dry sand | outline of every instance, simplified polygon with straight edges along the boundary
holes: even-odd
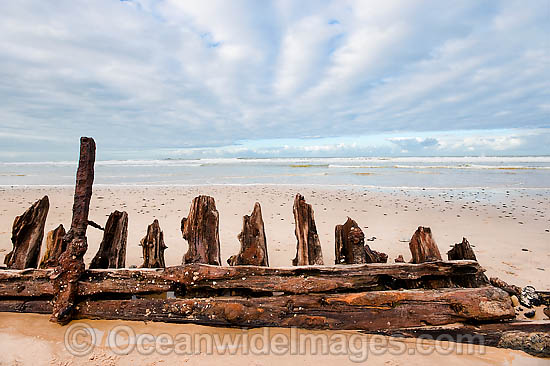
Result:
[[[313,206],[326,265],[334,263],[334,227],[350,216],[362,226],[371,248],[388,254],[391,261],[401,253],[407,261],[411,258],[407,243],[418,225],[430,226],[443,256],[451,245],[460,241],[464,235],[473,246],[479,261],[488,274],[520,286],[532,285],[541,290],[550,290],[550,192],[538,190],[446,190],[407,191],[403,190],[345,190],[303,187],[260,186],[157,187],[95,187],[89,218],[103,226],[109,213],[116,209],[128,211],[129,217],[129,231],[126,266],[142,263],[139,241],[145,234],[147,226],[157,217],[163,230],[168,248],[165,253],[167,265],[179,265],[188,245],[181,237],[180,219],[187,215],[192,198],[199,194],[213,195],[220,215],[220,235],[222,262],[239,250],[238,234],[242,225],[242,216],[251,212],[255,201],[261,202],[271,266],[288,266],[296,253],[292,207],[294,195],[300,191]],[[95,350],[90,359],[72,358],[72,362],[64,363],[63,328],[49,323],[46,316],[32,315],[0,314],[0,365],[39,364],[38,359],[50,364],[174,364],[175,356],[147,356],[133,355],[129,358],[116,357],[100,347]],[[70,224],[73,189],[68,187],[1,187],[0,192],[0,258],[11,250],[11,227],[14,217],[22,213],[36,200],[47,194],[50,200],[50,209],[46,225],[47,232],[62,222],[67,228]],[[480,364],[500,365],[511,364],[535,364],[544,362],[519,352],[487,348],[486,355],[423,356],[393,355],[376,356],[376,363],[388,365],[442,363],[456,364],[474,361]],[[306,364],[333,364],[349,358],[323,355],[283,356],[218,356],[211,358],[204,356],[177,357],[178,362],[245,364],[255,365],[299,363]],[[173,334],[200,329],[196,325],[134,324],[152,332]],[[88,232],[89,248],[84,260],[88,264],[98,249],[102,231],[89,227]],[[123,322],[93,321],[93,327],[105,330]],[[204,331],[221,333],[235,331],[221,328],[199,327]],[[544,316],[538,311],[537,318]]]

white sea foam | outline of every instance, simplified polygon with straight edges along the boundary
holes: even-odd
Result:
[[[379,164],[406,163],[416,163],[437,164],[443,167],[448,166],[444,163],[461,164],[478,164],[489,163],[496,164],[527,163],[550,164],[550,156],[520,156],[498,157],[466,157],[362,157],[340,158],[221,158],[191,159],[135,160],[102,160],[96,161],[96,166],[187,166],[191,167],[209,165],[257,164],[264,164],[268,165],[275,164],[328,164],[332,167],[345,167],[356,168],[368,166],[379,166]],[[76,166],[78,162],[76,161],[54,161],[32,162],[0,162],[0,165],[14,166],[23,165]]]
[[[359,169],[386,169],[390,168],[405,169],[487,169],[510,170],[535,170],[540,169],[545,170],[549,170],[550,166],[541,166],[519,165],[491,165],[469,164],[447,165],[405,165],[399,164],[391,165],[339,165],[331,164],[327,167],[332,168]]]
[[[195,185],[217,183],[232,183],[239,185],[248,183],[268,185],[272,183],[299,184],[317,183],[322,186],[334,184],[356,184],[363,187],[370,185],[378,187],[400,186],[405,182],[412,186],[423,187],[446,186],[465,187],[473,184],[488,187],[546,187],[550,178],[550,156],[533,156],[529,157],[399,157],[313,158],[252,158],[246,159],[228,158],[165,160],[101,160],[96,162],[96,184],[137,184],[154,185],[165,184],[171,186],[186,184]],[[0,163],[0,184],[5,185],[45,184],[50,183],[54,185],[73,184],[77,162],[51,162]]]
[[[130,188],[134,187],[153,188],[169,188],[180,187],[184,188],[203,187],[264,187],[264,186],[293,188],[300,187],[306,187],[334,189],[359,189],[380,190],[425,191],[446,191],[485,190],[498,192],[545,191],[550,191],[550,187],[504,187],[482,186],[461,186],[457,187],[447,186],[430,187],[416,186],[394,186],[350,184],[326,184],[304,183],[297,184],[285,183],[204,183],[198,184],[172,183],[168,184],[160,182],[156,184],[153,181],[148,183],[139,183],[131,184],[127,183],[113,184],[94,184],[94,187],[111,188]],[[73,189],[75,184],[15,184],[11,185],[5,184],[0,184],[0,188],[5,189],[27,189],[54,188],[64,188]]]

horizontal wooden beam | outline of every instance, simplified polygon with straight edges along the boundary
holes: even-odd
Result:
[[[76,318],[111,319],[189,323],[231,327],[289,327],[293,326],[310,329],[328,329],[383,330],[474,321],[478,322],[499,321],[513,318],[515,314],[508,294],[502,290],[494,287],[463,289],[411,290],[364,292],[345,294],[318,294],[259,297],[233,297],[166,299],[155,298],[124,300],[82,300],[75,308]],[[46,313],[51,311],[50,301],[13,299],[0,301],[0,311]]]
[[[441,261],[418,264],[403,263],[387,264],[373,264],[324,266],[310,266],[278,268],[258,266],[237,266],[225,267],[202,264],[191,264],[160,269],[98,269],[85,271],[79,281],[78,295],[83,296],[103,294],[132,294],[155,293],[170,291],[186,292],[184,290],[245,290],[252,293],[279,292],[290,294],[297,294],[376,290],[453,287],[476,287],[488,285],[488,281],[483,274],[484,270],[476,261]],[[51,270],[29,270],[0,270],[0,297],[48,297],[53,295],[54,291],[49,278]]]

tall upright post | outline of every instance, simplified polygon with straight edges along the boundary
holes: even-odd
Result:
[[[66,249],[60,257],[59,264],[55,269],[51,276],[55,293],[54,298],[53,311],[50,320],[64,325],[71,320],[78,289],[78,281],[85,269],[83,257],[87,249],[87,243],[86,232],[88,224],[88,215],[94,177],[95,152],[96,148],[94,138],[80,137],[80,156],[76,180],[71,227],[63,239],[66,245]]]
[[[297,194],[294,201],[293,210],[295,222],[295,235],[297,240],[296,256],[291,263],[295,266],[310,265],[323,265],[324,263],[319,239],[316,228],[314,216],[314,212],[311,205],[306,203],[305,199],[302,195]]]

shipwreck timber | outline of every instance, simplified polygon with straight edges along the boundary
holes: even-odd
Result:
[[[429,227],[419,227],[410,239],[411,263],[405,263],[401,255],[392,263],[387,263],[387,255],[370,249],[358,224],[350,218],[335,228],[335,265],[324,266],[312,206],[298,193],[294,202],[296,254],[291,267],[269,268],[267,244],[260,205],[256,203],[251,215],[244,216],[242,230],[238,237],[241,247],[239,253],[228,258],[229,267],[220,265],[219,216],[213,197],[199,196],[193,200],[188,216],[181,221],[182,236],[189,243],[182,265],[165,268],[164,253],[166,246],[158,220],[154,220],[141,242],[144,259],[142,268],[125,268],[126,241],[128,216],[126,212],[115,211],[106,223],[102,245],[87,270],[83,258],[87,248],[86,230],[94,176],[95,142],[90,138],[82,138],[76,183],[71,228],[66,234],[62,225],[48,234],[46,254],[37,270],[47,208],[47,197],[34,205],[14,222],[14,250],[7,257],[8,269],[0,269],[0,312],[12,312],[52,314],[51,320],[62,324],[81,318],[155,321],[233,327],[297,327],[310,329],[357,330],[370,333],[416,337],[446,333],[456,342],[468,342],[467,338],[452,337],[465,333],[482,335],[490,346],[523,349],[538,356],[546,357],[550,354],[548,342],[538,351],[528,334],[550,334],[550,322],[515,321],[515,312],[510,295],[517,296],[521,289],[495,278],[487,279],[466,237],[448,252],[448,261],[443,260]],[[548,293],[539,293],[539,302],[550,306]]]

